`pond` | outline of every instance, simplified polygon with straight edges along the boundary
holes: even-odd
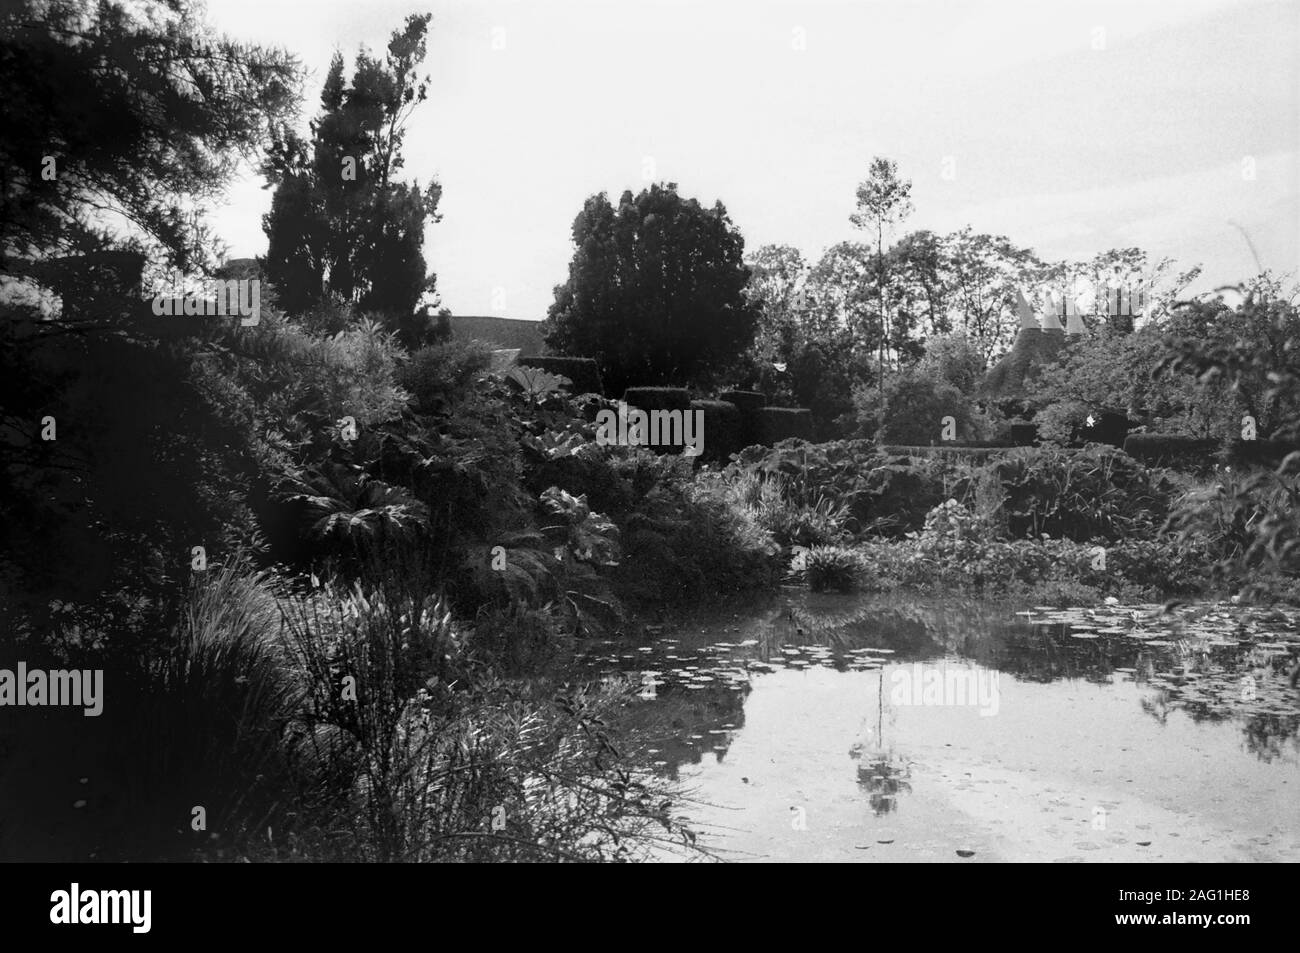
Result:
[[[1300,651],[1297,613],[1229,605],[1121,606],[1064,610],[892,596],[837,597],[785,591],[742,615],[709,618],[657,635],[651,644],[601,643],[593,648],[589,663],[629,673],[644,686],[624,725],[637,758],[682,782],[690,797],[682,809],[709,848],[728,860],[982,862],[1300,861],[1300,693],[1285,676]]]

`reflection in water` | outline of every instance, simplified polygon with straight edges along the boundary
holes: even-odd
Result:
[[[859,764],[857,771],[858,784],[868,793],[870,805],[877,816],[896,810],[898,793],[911,791],[910,780],[910,765],[893,751],[873,753],[870,758]]]
[[[975,602],[910,603],[879,596],[860,599],[792,594],[743,618],[712,620],[672,637],[635,647],[609,642],[594,646],[587,661],[601,671],[622,671],[647,688],[627,713],[625,728],[646,761],[674,777],[682,764],[699,764],[706,756],[721,761],[744,724],[744,706],[754,681],[776,671],[827,668],[842,672],[877,672],[876,729],[868,743],[854,746],[858,780],[877,816],[897,810],[899,794],[911,791],[909,761],[884,740],[885,665],[949,659],[1022,681],[1049,685],[1077,679],[1104,688],[1128,681],[1142,690],[1141,711],[1163,724],[1178,710],[1197,722],[1238,723],[1247,749],[1265,763],[1300,753],[1300,693],[1288,685],[1283,673],[1300,652],[1296,613],[1217,605],[1184,606],[1166,614],[1157,606],[1105,606],[1092,609],[1034,609],[1015,614],[1005,605]]]

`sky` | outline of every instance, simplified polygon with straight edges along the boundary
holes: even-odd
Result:
[[[207,0],[207,22],[220,34],[293,51],[308,70],[301,126],[317,111],[321,82],[335,49],[351,60],[360,44],[378,52],[409,13],[433,12],[426,67],[431,93],[409,122],[404,177],[442,183],[441,222],[428,228],[425,252],[444,304],[455,313],[543,319],[572,256],[571,226],[586,197],[670,181],[705,205],[721,200],[750,250],[769,243],[792,244],[814,261],[830,244],[862,237],[847,220],[872,156],[887,155],[912,182],[915,212],[903,228],[948,232],[963,227],[1005,236],[1051,260],[1080,260],[1113,247],[1136,246],[1206,270],[1193,291],[1241,281],[1263,268],[1295,273],[1300,264],[1300,0],[987,0],[880,0],[876,2],[680,0],[457,0]],[[260,223],[272,195],[249,168],[210,219],[235,258],[267,250]]]

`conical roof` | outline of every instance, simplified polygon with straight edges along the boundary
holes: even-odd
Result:
[[[1016,311],[1020,321],[1020,326],[1022,330],[1039,330],[1040,324],[1031,307],[1021,291],[1017,289]]]
[[[1026,382],[1031,379],[1039,366],[1053,362],[1065,343],[1065,335],[1059,327],[1055,330],[1040,330],[1036,328],[1021,328],[1011,349],[989,372],[981,389],[986,396],[996,399],[1003,399],[1023,396]]]

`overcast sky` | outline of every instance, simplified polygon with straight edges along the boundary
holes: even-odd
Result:
[[[715,0],[395,2],[391,0],[208,0],[208,21],[219,33],[291,49],[310,70],[302,125],[318,108],[321,79],[336,48],[351,59],[360,43],[378,52],[409,12],[433,12],[426,71],[432,76],[430,99],[413,115],[405,145],[407,177],[442,182],[442,222],[428,229],[426,251],[444,303],[455,313],[542,319],[571,257],[570,226],[587,195],[644,188],[646,172],[707,204],[720,198],[751,249],[770,243],[794,244],[812,259],[831,243],[850,238],[855,189],[873,155],[893,157],[912,182],[916,212],[906,227],[1000,233],[1052,260],[1085,258],[1106,248],[1135,245],[1207,269],[1203,287],[1243,279],[1258,269],[1236,222],[1250,235],[1264,267],[1293,272],[1300,261],[1300,0],[1132,0],[1089,2],[1029,0],[797,3]],[[235,258],[266,252],[259,220],[271,197],[252,173],[233,187],[213,222]]]

